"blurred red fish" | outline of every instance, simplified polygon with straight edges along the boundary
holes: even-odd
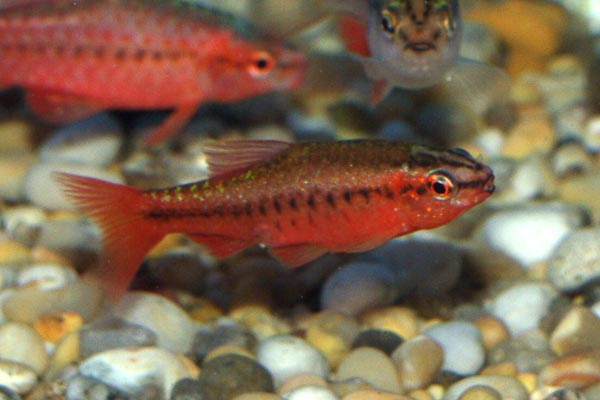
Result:
[[[68,174],[59,174],[58,179],[68,197],[101,226],[104,241],[103,266],[100,276],[107,290],[116,297],[125,291],[147,252],[168,233],[181,232],[208,248],[216,257],[225,257],[261,243],[285,264],[292,267],[306,263],[329,251],[340,252],[357,252],[372,249],[399,235],[443,225],[487,198],[494,190],[494,177],[490,168],[475,160],[463,150],[437,150],[418,145],[396,142],[366,140],[339,142],[294,144],[270,141],[243,141],[212,145],[207,149],[208,163],[213,175],[207,180],[169,188],[144,191],[135,188]]]
[[[52,122],[61,123],[79,119],[109,108],[130,109],[151,109],[174,108],[174,112],[147,138],[147,144],[157,144],[167,139],[186,124],[201,103],[209,101],[232,102],[271,91],[291,89],[301,85],[306,69],[306,59],[302,54],[260,35],[238,18],[204,7],[160,0],[11,0],[8,5],[0,6],[0,87],[20,86],[26,88],[29,106],[39,115]]]

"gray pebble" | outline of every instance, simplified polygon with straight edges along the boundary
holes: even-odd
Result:
[[[0,386],[0,400],[21,400],[21,396],[19,396],[19,394],[12,390],[4,386]]]
[[[397,298],[397,290],[393,273],[385,266],[377,263],[353,262],[348,264],[328,277],[321,291],[321,305],[322,309],[338,311],[352,315],[356,315],[373,308],[390,305]]]
[[[493,298],[486,301],[485,308],[489,313],[503,321],[510,333],[514,336],[539,327],[542,320],[551,310],[552,302],[560,295],[551,285],[544,281],[539,282],[534,282],[518,283],[503,290]]]
[[[573,389],[560,389],[551,393],[543,398],[542,400],[585,400],[588,398],[578,391]]]
[[[184,378],[176,383],[172,390],[170,400],[205,400],[209,399],[203,394],[202,386],[199,381],[191,378]]]
[[[69,380],[66,391],[66,398],[69,400],[129,400],[129,398],[123,394],[119,393],[116,389],[110,387],[103,383],[96,380],[84,377],[80,375],[76,375]]]
[[[250,392],[272,392],[274,389],[273,380],[268,371],[256,361],[248,357],[236,354],[225,354],[211,359],[203,363],[199,379],[201,391],[209,400],[229,400],[238,395]]]
[[[157,340],[156,334],[150,330],[142,326],[130,323],[122,319],[114,317],[109,317],[97,321],[92,324],[88,325],[80,330],[80,349],[81,357],[85,359],[92,355],[106,350],[123,347],[148,346],[152,346],[156,344]]]
[[[464,376],[475,373],[483,366],[485,359],[485,353],[480,332],[473,324],[466,322],[456,321],[452,321],[435,325],[425,330],[424,334],[428,336],[440,344],[444,351],[444,358],[442,369],[455,374]]]
[[[568,236],[561,242],[549,261],[547,272],[547,276],[554,286],[561,291],[567,292],[577,290],[585,286],[593,283],[600,279],[600,249],[597,244],[600,243],[600,229],[594,228],[588,228],[575,231]]]
[[[496,364],[504,362],[510,362],[514,363],[519,371],[524,372],[532,372],[537,373],[556,358],[552,351],[546,334],[540,330],[531,330],[516,337],[510,339],[499,344],[488,353],[488,360],[490,364]]]
[[[200,364],[206,355],[216,348],[223,345],[230,345],[245,348],[253,353],[258,343],[257,339],[252,331],[238,324],[231,320],[221,320],[219,324],[213,328],[200,329],[196,334],[193,341],[191,352],[196,362]]]
[[[106,113],[102,113],[89,118],[72,123],[57,130],[40,146],[39,151],[40,158],[45,161],[61,161],[100,166],[105,166],[115,161],[123,143],[123,135],[121,127],[115,118]]]
[[[352,348],[365,347],[370,347],[379,349],[388,355],[391,355],[394,350],[404,342],[403,338],[397,334],[391,331],[378,329],[369,329],[367,330],[361,331],[352,343]]]

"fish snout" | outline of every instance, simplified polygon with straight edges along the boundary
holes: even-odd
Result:
[[[490,174],[487,180],[483,183],[482,188],[483,191],[491,195],[495,190],[494,177],[493,173],[490,172]]]

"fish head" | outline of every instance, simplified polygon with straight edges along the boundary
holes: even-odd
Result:
[[[299,87],[305,78],[307,67],[307,60],[305,55],[301,52],[274,40],[266,40],[249,42],[245,40],[232,40],[228,47],[220,49],[211,66],[210,85],[212,92],[219,94],[215,100],[224,101],[235,101],[273,91],[282,91]]]
[[[473,157],[463,149],[435,150],[421,146],[414,146],[407,160],[407,168],[410,173],[404,184],[411,189],[407,191],[406,204],[412,210],[406,214],[413,216],[412,224],[419,229],[436,227],[451,221],[459,215],[487,199],[495,191],[493,170]]]
[[[384,63],[388,63],[400,70],[397,74],[403,73],[407,76],[402,82],[394,82],[399,86],[414,88],[429,86],[442,79],[443,75],[457,60],[461,37],[461,18],[457,0],[373,0],[368,21],[368,36],[369,46],[374,59]]]

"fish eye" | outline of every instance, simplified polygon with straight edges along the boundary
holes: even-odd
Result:
[[[438,171],[430,174],[427,178],[428,187],[433,196],[438,199],[443,200],[447,199],[452,197],[455,191],[455,185],[454,180],[449,174],[442,172]]]
[[[387,9],[383,9],[381,13],[381,25],[384,31],[389,34],[392,35],[394,34],[397,23],[396,17],[395,16],[392,12]]]
[[[275,64],[274,58],[268,52],[264,51],[258,51],[252,54],[250,65],[249,63],[248,68],[248,72],[253,76],[259,77],[267,74],[274,68]]]

